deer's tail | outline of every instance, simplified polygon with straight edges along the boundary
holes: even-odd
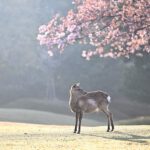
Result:
[[[108,103],[111,103],[111,97],[108,95],[107,97]]]

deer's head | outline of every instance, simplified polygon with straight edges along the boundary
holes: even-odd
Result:
[[[82,89],[80,87],[80,83],[75,83],[77,84],[72,85],[70,90],[70,94],[77,96],[80,96],[86,94],[88,92],[86,92]]]

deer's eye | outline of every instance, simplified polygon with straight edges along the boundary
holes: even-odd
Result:
[[[74,88],[76,88],[76,85],[71,86]]]

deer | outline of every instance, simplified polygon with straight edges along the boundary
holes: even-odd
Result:
[[[113,116],[112,111],[111,113],[109,109],[109,105],[111,102],[111,97],[105,92],[98,90],[99,91],[94,91],[88,92],[80,88],[80,83],[75,83],[77,84],[72,85],[70,89],[70,92],[69,105],[72,112],[75,113],[75,122],[74,133],[80,134],[81,128],[81,123],[83,116],[84,113],[100,112],[101,110],[107,117],[108,122],[107,127],[107,132],[112,131],[114,130]],[[111,131],[110,129],[110,124],[111,125]]]

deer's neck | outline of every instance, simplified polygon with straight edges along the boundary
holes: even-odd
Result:
[[[76,112],[76,108],[77,96],[73,94],[70,94],[69,104],[72,112]]]
[[[72,103],[76,103],[77,99],[77,96],[71,93],[70,94],[70,98],[69,103],[71,104]]]

